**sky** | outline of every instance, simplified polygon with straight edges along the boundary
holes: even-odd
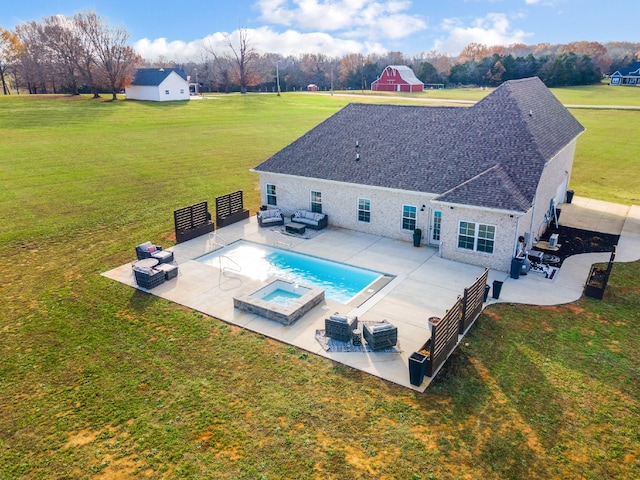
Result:
[[[95,11],[109,26],[126,28],[130,35],[129,42],[143,58],[152,61],[161,59],[181,62],[202,60],[203,47],[221,50],[226,38],[237,39],[238,29],[245,31],[252,46],[258,51],[291,55],[307,53],[321,53],[331,56],[340,56],[350,53],[381,53],[399,51],[409,56],[431,51],[455,56],[467,45],[474,42],[489,46],[522,43],[529,45],[541,43],[562,44],[584,40],[605,43],[611,41],[639,41],[637,26],[639,8],[637,0],[306,0],[128,0],[2,0],[0,11],[0,27],[9,31],[19,24],[59,14],[71,16],[78,12]]]

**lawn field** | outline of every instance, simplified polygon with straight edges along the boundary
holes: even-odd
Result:
[[[572,304],[543,308],[503,304],[487,308],[432,387],[422,395],[238,328],[104,278],[100,273],[133,260],[135,245],[149,239],[168,247],[173,243],[173,209],[241,189],[252,212],[259,206],[256,175],[250,169],[351,101],[410,103],[414,98],[296,94],[211,96],[204,100],[170,104],[93,100],[88,98],[9,96],[0,100],[0,479],[98,478],[332,479],[640,479],[640,262],[615,265],[604,302],[584,298]],[[571,186],[578,195],[635,205],[640,204],[640,111],[577,108],[570,110],[588,129],[579,139]],[[639,90],[604,86],[553,91],[567,104],[638,105]]]

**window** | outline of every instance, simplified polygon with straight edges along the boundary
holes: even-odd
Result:
[[[469,222],[461,221],[459,225],[458,248],[492,254],[494,250],[495,234],[495,226],[481,224],[477,224],[473,222]]]
[[[416,227],[417,206],[403,205],[402,224],[402,229],[414,231]]]
[[[370,200],[361,198],[358,198],[358,221],[361,222],[370,223]]]
[[[266,197],[267,205],[277,206],[277,203],[276,190],[276,186],[272,184],[266,184]]]
[[[184,94],[184,89],[180,89],[180,94]]]
[[[165,90],[165,94],[168,95],[170,94],[170,91],[169,90]]]
[[[322,207],[321,192],[315,191],[311,191],[311,211],[317,213],[322,213]]]

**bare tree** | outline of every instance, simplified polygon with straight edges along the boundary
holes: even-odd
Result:
[[[10,94],[10,90],[7,83],[7,74],[10,68],[14,66],[20,54],[21,46],[18,37],[10,31],[4,30],[0,26],[0,81],[2,85],[4,95]]]
[[[30,93],[47,93],[50,87],[55,91],[55,81],[52,80],[54,68],[53,60],[47,47],[42,32],[41,26],[35,22],[31,21],[17,26],[15,28],[17,36],[22,45],[21,53],[19,58],[18,67],[21,78]]]
[[[95,55],[96,63],[102,71],[108,86],[112,93],[112,99],[117,100],[117,93],[133,79],[136,63],[139,62],[139,57],[131,47],[126,45],[130,34],[123,28],[112,28],[103,23],[99,16],[92,12],[87,12],[78,19],[79,26],[89,39]]]
[[[80,69],[80,65],[84,63],[84,58],[91,56],[85,49],[81,37],[72,20],[63,16],[52,16],[44,19],[42,29],[43,42],[50,51],[56,65],[59,68],[61,80],[66,84],[72,95],[79,95],[79,85],[83,80],[83,76]]]
[[[258,77],[255,67],[255,63],[258,58],[258,54],[249,40],[249,35],[247,29],[238,29],[238,45],[234,45],[231,36],[225,34],[224,46],[230,50],[231,54],[221,53],[216,50],[215,46],[211,45],[205,47],[206,51],[213,56],[217,66],[217,71],[220,75],[223,84],[230,85],[232,79],[240,85],[241,93],[247,93],[247,87],[253,85],[258,81]],[[233,79],[230,78],[233,72]]]

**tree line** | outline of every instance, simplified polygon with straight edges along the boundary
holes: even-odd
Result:
[[[140,58],[128,44],[129,34],[124,28],[111,26],[94,12],[82,12],[71,17],[54,16],[16,26],[15,31],[0,30],[0,79],[4,93],[27,91],[31,93],[63,93],[76,94],[87,91],[98,97],[101,92],[109,92],[114,96],[131,83],[136,67],[179,67],[198,85],[198,91],[223,92],[269,91],[273,92],[303,90],[313,83],[321,90],[367,90],[387,65],[405,65],[411,67],[419,79],[428,85],[467,86],[496,86],[507,80],[537,76],[549,87],[592,84],[601,81],[603,77],[640,59],[640,43],[626,42],[576,42],[564,45],[540,44],[532,45],[488,46],[476,43],[469,44],[457,57],[431,51],[409,57],[400,52],[364,55],[355,52],[334,58],[317,52],[292,56],[258,52],[251,41],[249,31],[241,29],[233,40],[229,35],[221,47],[206,46],[199,61],[184,62],[163,58],[153,62]]]
[[[132,47],[128,45],[129,34],[124,28],[111,26],[93,12],[82,12],[71,17],[61,16],[46,17],[40,22],[33,21],[18,25],[13,32],[0,28],[0,79],[4,94],[10,93],[11,87],[18,93],[25,90],[29,93],[63,93],[78,94],[81,88],[86,88],[97,97],[100,92],[110,92],[115,100],[118,92],[132,80],[136,67],[142,60]]]

